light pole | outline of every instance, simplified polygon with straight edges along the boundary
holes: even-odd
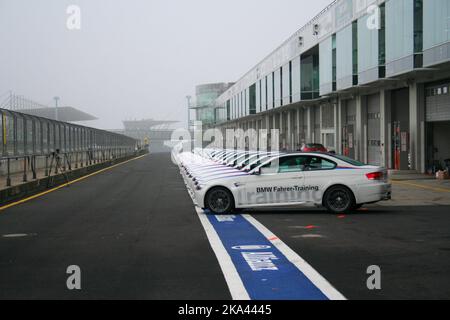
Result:
[[[58,103],[60,99],[60,97],[56,97],[58,96],[54,97],[55,103],[55,120],[58,121]]]

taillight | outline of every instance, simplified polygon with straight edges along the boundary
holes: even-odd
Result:
[[[373,172],[375,173],[370,173],[366,174],[366,177],[370,180],[382,180],[384,177],[384,173],[382,172]]]

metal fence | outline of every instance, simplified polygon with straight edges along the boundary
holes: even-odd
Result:
[[[46,175],[48,175],[48,167],[55,155],[63,160],[64,169],[81,166],[131,155],[141,148],[140,142],[130,137],[106,131],[29,115],[0,108],[0,122],[1,126],[0,139],[1,143],[0,152],[1,165],[7,164],[8,185],[10,185],[11,161],[20,160],[24,173],[24,181],[26,181],[28,167],[33,173],[33,179],[36,175],[37,159],[41,158],[41,168],[45,160]]]

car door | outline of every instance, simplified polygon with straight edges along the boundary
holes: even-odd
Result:
[[[308,156],[307,163],[304,172],[305,194],[307,201],[317,203],[321,203],[323,195],[325,191],[329,184],[329,181],[333,180],[336,173],[337,164],[331,160],[323,157],[317,156]]]
[[[260,167],[260,171],[258,175],[250,175],[244,187],[245,195],[243,203],[248,206],[263,206],[296,204],[306,202],[302,197],[302,191],[304,184],[304,175],[303,171],[307,160],[304,156],[283,156],[273,160],[269,163]]]

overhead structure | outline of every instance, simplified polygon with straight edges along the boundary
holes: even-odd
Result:
[[[66,122],[77,122],[98,120],[98,118],[85,112],[70,106],[60,106],[50,107],[36,102],[23,96],[10,93],[8,97],[0,105],[1,108],[13,111],[17,111],[25,114]]]

